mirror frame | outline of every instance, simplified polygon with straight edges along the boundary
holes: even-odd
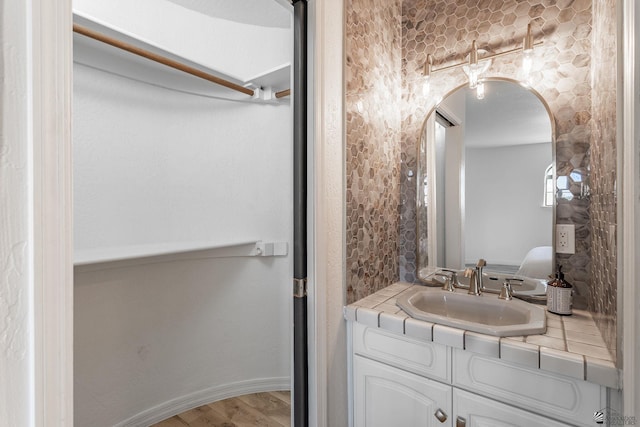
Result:
[[[468,86],[468,81],[446,92],[428,112],[425,117],[422,123],[416,148],[416,174],[418,178],[416,182],[416,246],[416,277],[418,282],[429,284],[419,272],[425,268],[431,269],[430,274],[444,267],[431,264],[428,258],[426,267],[421,265],[420,250],[420,235],[421,231],[420,222],[427,224],[430,220],[432,206],[421,206],[419,195],[423,186],[421,176],[422,178],[425,166],[420,163],[420,155],[423,143],[423,136],[425,133],[428,120],[446,98],[462,88]],[[551,275],[556,269],[556,233],[557,187],[557,173],[556,154],[557,146],[556,142],[557,132],[555,118],[548,104],[541,94],[529,85],[518,80],[504,77],[486,77],[482,79],[483,82],[494,81],[509,82],[517,85],[528,91],[537,97],[544,107],[548,114],[551,126],[551,139],[553,179],[554,195],[552,209],[552,268]],[[427,218],[422,222],[419,218],[421,210]]]

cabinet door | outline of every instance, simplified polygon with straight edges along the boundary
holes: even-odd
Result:
[[[535,368],[531,368],[463,350],[453,349],[453,386],[526,410],[532,410],[537,413],[564,421],[570,425],[593,425],[593,413],[606,405],[604,398],[606,394],[605,388],[595,384]]]
[[[452,426],[451,420],[452,416],[451,407],[452,398],[451,386],[439,383],[399,369],[355,355],[354,360],[354,421],[355,427],[387,427],[391,426],[416,427],[429,427]]]
[[[541,416],[501,403],[459,389],[453,388],[453,408],[456,419],[456,427],[560,427],[567,426],[567,424],[554,421],[548,418]]]

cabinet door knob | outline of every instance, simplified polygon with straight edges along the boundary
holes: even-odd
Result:
[[[456,427],[466,427],[466,419],[462,417],[458,416],[456,420]]]
[[[439,408],[435,411],[434,416],[442,423],[444,423],[447,419],[448,418],[446,413]]]

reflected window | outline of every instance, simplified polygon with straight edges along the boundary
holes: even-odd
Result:
[[[543,207],[552,207],[554,199],[555,193],[554,185],[553,180],[553,163],[546,168],[544,176],[544,196]]]

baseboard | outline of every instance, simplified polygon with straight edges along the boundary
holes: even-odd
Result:
[[[229,398],[247,394],[270,391],[281,390],[290,390],[291,386],[290,377],[276,377],[274,378],[266,378],[239,382],[211,387],[176,398],[147,409],[121,422],[117,423],[114,427],[137,427],[148,426],[166,419],[183,412],[205,404]]]

